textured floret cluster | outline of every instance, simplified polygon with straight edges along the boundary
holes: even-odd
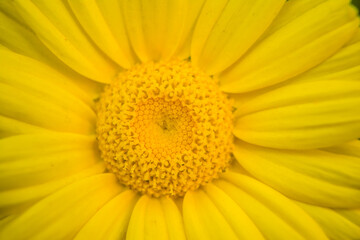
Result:
[[[167,195],[174,197],[183,196],[188,190],[193,190],[215,178],[228,167],[232,157],[231,153],[233,148],[232,125],[232,103],[219,89],[215,80],[195,68],[187,61],[175,61],[164,63],[148,63],[140,65],[120,74],[104,91],[99,103],[97,129],[99,145],[102,156],[109,170],[117,175],[120,182],[139,192],[156,197]]]

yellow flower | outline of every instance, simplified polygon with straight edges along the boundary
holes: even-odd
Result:
[[[1,0],[0,5],[0,218],[0,239],[275,239],[360,239],[360,142],[360,39],[359,20],[356,9],[345,0],[193,0]]]

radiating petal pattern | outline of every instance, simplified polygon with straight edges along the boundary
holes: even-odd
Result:
[[[198,19],[202,9],[205,2],[205,0],[186,0],[188,5],[182,37],[180,41],[179,46],[174,56],[175,57],[181,59],[185,59],[189,58],[191,54],[190,51],[192,40],[193,33],[195,28],[195,25]]]
[[[198,66],[210,75],[221,72],[232,64],[243,55],[260,36],[270,24],[281,8],[285,1],[284,0],[268,1],[259,0],[249,1],[227,0],[208,0],[205,4],[200,15],[195,28],[191,45],[191,59],[194,65]]]
[[[123,68],[129,68],[135,63],[129,44],[127,36],[125,33],[125,29],[121,19],[122,19],[120,5],[119,1],[115,1],[109,2],[110,1],[82,0],[83,1],[75,0],[69,0],[69,3],[75,15],[85,30],[103,52],[107,55]],[[118,13],[120,21],[116,25],[122,35],[118,34],[118,38],[115,37],[106,21],[106,14],[110,14],[107,20],[114,20],[114,14],[111,15],[111,10]],[[101,9],[107,11],[102,14],[100,6],[104,8]]]
[[[73,238],[80,229],[105,203],[118,194],[121,189],[117,183],[116,178],[113,174],[99,174],[82,180],[68,186],[38,202],[4,227],[0,232],[0,238],[5,239],[27,239],[31,238],[44,239],[50,239],[56,237],[60,239],[69,238]]]
[[[304,81],[295,82],[266,92],[244,101],[238,105],[238,109],[235,114],[237,118],[235,124],[234,133],[238,138],[251,143],[263,146],[284,149],[309,149],[329,146],[352,140],[360,136],[360,113],[357,109],[360,104],[360,86],[359,82],[353,80],[339,79],[328,79],[330,80]]]
[[[47,66],[35,60],[14,53],[0,47],[0,63],[2,67],[0,70],[0,86],[1,84],[0,111],[1,115],[30,124],[54,130],[84,133],[90,133],[94,131],[95,114],[93,108],[92,98],[70,80]]]
[[[168,60],[173,56],[179,45],[181,40],[184,27],[187,9],[187,1],[156,0],[152,1],[144,0],[126,0],[121,3],[128,34],[133,48],[139,59],[143,62],[151,61]]]
[[[237,203],[226,194],[224,193],[222,189],[212,184],[209,184],[204,187],[205,192],[213,203],[225,218],[228,223],[232,228],[240,240],[241,239],[264,239],[262,235],[253,222],[246,214]]]
[[[41,133],[45,133],[50,132],[50,130],[32,125],[32,124],[25,123],[21,121],[15,120],[15,119],[3,116],[0,115],[0,138],[8,137],[14,135],[22,134]]]
[[[60,0],[52,1],[36,0],[34,4],[30,1],[23,1],[14,1],[17,10],[24,20],[35,33],[39,39],[43,42],[45,46],[70,67],[81,74],[91,79],[101,82],[109,82],[116,74],[118,67],[110,60],[106,57],[91,43],[74,18],[68,8],[67,3]]]
[[[300,207],[304,209],[310,216],[316,220],[330,239],[343,239],[345,240],[360,239],[360,226],[354,223],[334,210],[306,204],[302,203],[298,203]]]
[[[124,239],[126,234],[127,228],[131,214],[138,198],[137,194],[131,190],[125,190],[111,200],[98,211],[85,225],[79,232],[74,239],[78,240],[85,239],[83,240],[92,239],[108,239],[106,240]]]
[[[192,192],[187,192],[184,198],[183,205],[183,214],[185,227],[187,236],[189,240],[202,239],[222,239],[238,239],[237,235],[234,229],[229,224],[226,219],[221,212],[212,201],[211,201],[204,191],[199,190]]]
[[[268,186],[248,176],[233,172],[228,173],[225,173],[223,177],[226,180],[219,180],[214,183],[222,189],[222,190],[238,204],[260,230],[266,239],[327,239],[327,238],[321,229],[311,217],[310,217],[301,209],[297,205],[287,198]]]
[[[12,207],[22,204],[29,203],[54,191],[78,179],[104,171],[104,167],[99,157],[96,147],[94,137],[73,134],[57,133],[58,134],[50,133],[45,134],[37,133],[39,134],[21,135],[0,139],[0,208],[6,212],[11,212]]]
[[[320,150],[300,151],[278,150],[260,147],[240,142],[236,142],[234,154],[238,162],[249,172],[257,178],[281,192],[287,196],[297,200],[326,207],[352,208],[360,206],[360,158],[348,156],[344,154],[335,154]]]
[[[224,72],[219,76],[221,88],[226,92],[239,93],[250,91],[266,87],[286,80],[310,69],[328,58],[338,50],[353,36],[359,25],[356,10],[348,5],[348,0],[311,1],[295,0],[287,2],[284,7],[260,41],[241,59],[228,70]],[[296,12],[295,16],[290,16],[289,12]]]
[[[158,198],[152,198],[144,194],[139,200],[136,205],[132,214],[127,232],[126,239],[132,240],[151,239],[160,239],[158,240],[167,239],[180,239],[178,240],[185,239],[185,235],[182,221],[181,216],[179,210],[172,199],[166,198],[156,199]]]
[[[7,15],[16,12],[10,1],[1,1],[0,8],[4,10],[4,12],[0,11],[0,44],[4,46],[10,50],[37,60],[53,68],[53,71],[57,71],[66,76],[75,84],[78,85],[92,97],[100,92],[99,83],[86,78],[71,69],[60,60],[50,51],[46,47],[32,31],[23,24],[20,23],[21,17],[13,19]],[[5,9],[2,8],[4,3],[8,3]]]
[[[360,32],[358,11],[346,0],[42,0],[0,0],[0,239],[61,239],[196,240],[200,239],[297,240],[349,240],[360,239]],[[228,134],[230,144],[192,148],[224,133]],[[193,107],[192,102],[212,98],[211,91],[224,104],[217,107]],[[140,165],[131,167],[131,163],[146,163],[140,171],[147,174],[134,175]],[[218,166],[221,153],[229,159],[223,168]],[[227,123],[219,113],[228,107]],[[99,119],[108,118],[110,123],[103,128]],[[157,129],[143,134],[144,125]],[[187,161],[190,151],[197,161]],[[132,131],[116,131],[116,125]],[[198,124],[205,126],[203,131],[196,131]],[[113,135],[98,131],[107,128]],[[208,154],[215,149],[218,153],[213,157]],[[190,182],[203,182],[193,188]],[[119,101],[107,100],[114,96],[119,97]],[[215,126],[229,126],[223,131]],[[219,146],[227,149],[219,154]],[[140,79],[135,85],[132,79]]]

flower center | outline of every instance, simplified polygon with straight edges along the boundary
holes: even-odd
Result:
[[[219,173],[225,171],[230,162],[233,145],[232,132],[232,105],[230,100],[220,91],[216,82],[211,78],[192,66],[189,61],[174,61],[163,63],[149,63],[138,65],[127,71],[119,74],[117,78],[103,91],[98,107],[97,131],[99,147],[103,158],[109,171],[113,172],[123,184],[139,192],[156,197],[167,195],[173,197],[183,196],[188,190],[193,190],[217,177]]]

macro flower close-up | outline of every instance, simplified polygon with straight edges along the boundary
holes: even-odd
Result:
[[[8,240],[29,239],[125,239],[130,240],[153,239],[283,240],[360,240],[360,29],[358,9],[348,0],[41,0],[0,0],[0,239]]]

